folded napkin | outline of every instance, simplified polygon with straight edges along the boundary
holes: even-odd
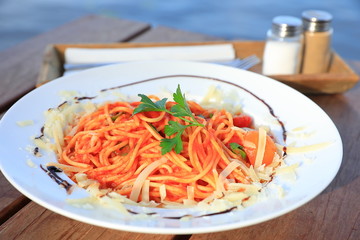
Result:
[[[75,64],[114,63],[144,60],[180,60],[203,61],[229,61],[235,59],[235,52],[232,44],[216,44],[212,45],[190,46],[175,46],[153,47],[125,48],[101,48],[103,49],[96,48],[67,48],[65,52],[65,64]]]

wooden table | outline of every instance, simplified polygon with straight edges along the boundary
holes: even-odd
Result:
[[[133,233],[106,229],[79,222],[54,213],[29,200],[10,185],[6,179],[0,173],[0,239],[138,239],[188,239],[192,240],[209,239],[270,239],[332,239],[336,240],[349,239],[360,239],[360,156],[359,152],[360,144],[360,86],[359,85],[344,94],[330,95],[314,95],[308,96],[316,103],[332,118],[339,130],[344,144],[344,154],[342,166],[337,176],[327,189],[313,200],[296,210],[275,219],[253,226],[230,231],[205,234],[183,235],[157,235]],[[98,43],[121,42],[165,42],[208,41],[217,39],[212,37],[161,27],[152,27],[148,24],[130,21],[93,16],[88,16],[31,39],[0,53],[0,111],[2,116],[12,103],[29,91],[34,88],[41,64],[43,51],[46,45],[50,43]],[[360,61],[349,62],[359,74],[360,70]]]

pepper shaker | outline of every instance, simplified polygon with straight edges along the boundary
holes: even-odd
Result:
[[[302,17],[304,29],[304,52],[302,68],[302,74],[314,74],[327,72],[330,64],[331,56],[331,41],[333,30],[331,26],[332,16],[330,13],[324,11],[314,10],[310,10],[302,12]]]

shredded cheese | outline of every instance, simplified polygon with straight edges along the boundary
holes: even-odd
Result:
[[[166,185],[164,184],[162,184],[159,188],[160,198],[162,203],[165,199],[166,197]]]
[[[142,187],[141,196],[142,202],[148,203],[150,201],[149,194],[150,184],[150,180],[146,179],[148,180],[145,180],[143,185]]]
[[[299,163],[294,163],[296,164],[293,164],[289,166],[282,167],[282,166],[278,168],[275,170],[276,174],[292,173],[296,171],[295,170],[299,167]]]
[[[241,165],[239,161],[238,160],[234,160],[229,164],[227,166],[219,175],[219,178],[217,179],[216,186],[217,186],[216,191],[215,190],[217,196],[220,195],[225,192],[225,188],[224,185],[226,177],[231,174],[231,172],[235,170],[235,169]]]
[[[267,134],[264,128],[259,128],[259,134],[258,145],[255,162],[254,166],[257,167],[261,166],[262,164],[262,160],[264,156],[265,151],[266,141]]]
[[[320,150],[327,147],[333,143],[331,142],[323,142],[325,143],[321,143],[310,145],[299,147],[288,146],[287,148],[287,152],[288,154],[292,154],[307,153],[308,152]]]
[[[45,141],[41,139],[35,139],[33,140],[35,145],[40,148],[42,149],[51,151],[55,149],[54,146],[54,145],[47,141]]]
[[[187,195],[189,200],[194,200],[194,187],[192,186],[187,186]]]
[[[249,196],[243,192],[231,192],[233,193],[226,194],[224,198],[225,199],[232,202],[238,201],[242,201]]]
[[[151,173],[154,170],[158,167],[163,164],[167,161],[167,158],[164,157],[148,165],[139,175],[136,179],[130,195],[130,200],[137,202],[140,192],[144,182],[146,179]]]
[[[248,195],[254,195],[258,193],[261,189],[262,186],[259,184],[251,184],[235,183],[231,183],[228,185],[228,189],[232,191],[239,191],[240,189],[244,189],[244,193]]]
[[[36,164],[30,159],[28,158],[26,161],[27,165],[32,168],[36,168]]]
[[[32,120],[26,120],[22,121],[17,121],[16,124],[21,127],[29,126],[34,124],[34,121]]]

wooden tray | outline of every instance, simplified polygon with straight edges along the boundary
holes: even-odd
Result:
[[[123,48],[169,46],[179,46],[202,45],[225,43],[232,43],[236,52],[236,56],[239,58],[243,58],[253,54],[255,54],[261,59],[262,59],[265,42],[244,41],[246,42],[232,41],[233,42],[225,41],[218,41],[216,42],[165,43],[124,43],[102,44],[56,44],[47,46],[43,60],[43,63],[37,83],[38,86],[62,76],[64,71],[63,67],[64,61],[64,53],[66,49],[70,47],[85,48]],[[339,55],[334,52],[329,72],[320,74],[307,74],[285,75],[276,75],[268,76],[290,86],[304,93],[324,93],[328,94],[344,92],[355,86],[359,80],[359,76],[351,69]],[[261,63],[248,70],[258,73],[262,73],[262,65]]]

